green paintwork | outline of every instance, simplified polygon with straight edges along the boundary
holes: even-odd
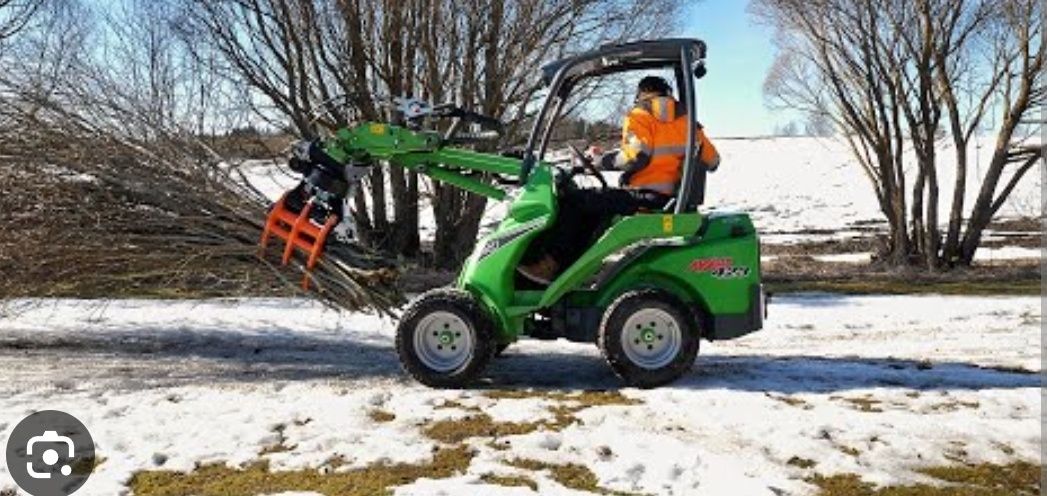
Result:
[[[515,269],[533,239],[552,225],[557,215],[556,168],[548,163],[538,162],[524,184],[510,193],[487,182],[477,172],[520,178],[522,164],[521,160],[442,146],[439,134],[378,123],[365,123],[338,131],[334,138],[325,142],[325,150],[339,161],[359,160],[364,161],[382,160],[432,177],[437,180],[496,200],[510,201],[507,216],[492,233],[480,239],[460,272],[455,285],[472,293],[492,315],[502,343],[514,341],[524,330],[526,321],[537,311],[563,302],[580,307],[606,308],[616,297],[629,290],[644,287],[655,287],[669,292],[710,315],[744,315],[756,302],[751,301],[753,285],[760,283],[759,241],[749,217],[744,214],[716,214],[705,216],[698,212],[682,214],[646,213],[620,218],[570,267],[566,268],[544,291],[517,291],[514,286]],[[592,283],[611,255],[643,247],[643,251],[596,284]],[[711,261],[730,270],[717,274],[709,269]]]
[[[701,214],[691,213],[678,215],[666,214],[639,214],[623,218],[610,227],[604,235],[571,266],[559,275],[546,291],[538,306],[543,307],[553,304],[571,290],[576,288],[600,269],[604,260],[610,255],[632,244],[646,240],[693,235],[697,231],[701,221]]]
[[[537,292],[514,292],[515,269],[531,241],[542,231],[551,226],[556,214],[556,199],[553,172],[550,165],[542,163],[530,174],[527,183],[517,190],[506,217],[495,231],[479,240],[473,253],[462,268],[456,285],[478,296],[491,312],[503,333],[501,337],[510,342],[522,331],[524,318],[536,308],[533,304],[521,304],[516,299],[516,294]]]
[[[339,162],[347,162],[351,159],[363,161],[384,160],[391,164],[428,175],[441,182],[496,200],[503,200],[507,193],[502,189],[461,173],[461,168],[469,172],[487,172],[510,177],[519,177],[522,162],[518,159],[440,146],[441,139],[438,133],[410,130],[402,127],[379,123],[365,122],[353,127],[339,129],[333,138],[325,142],[325,151]]]
[[[600,307],[608,306],[619,294],[639,286],[656,286],[671,292],[684,301],[697,303],[704,311],[712,315],[745,313],[749,308],[751,286],[760,282],[759,243],[749,217],[743,214],[710,215],[706,220],[708,224],[701,238],[683,239],[685,246],[659,247],[650,249],[632,262],[590,295],[592,303]],[[710,271],[695,270],[695,260],[729,259],[733,267],[748,269],[746,276],[718,277]]]

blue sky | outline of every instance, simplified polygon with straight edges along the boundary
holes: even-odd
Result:
[[[774,49],[771,42],[772,32],[768,27],[756,24],[747,12],[748,0],[703,0],[690,2],[683,10],[684,16],[680,28],[682,36],[699,38],[705,41],[708,47],[707,62],[708,74],[698,82],[699,107],[698,118],[712,135],[729,136],[770,134],[776,126],[788,122],[791,116],[765,108],[762,87],[766,73],[774,58]]]

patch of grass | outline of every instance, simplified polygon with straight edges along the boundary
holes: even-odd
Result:
[[[942,480],[967,487],[983,489],[990,491],[983,494],[1034,495],[1039,495],[1041,486],[1041,474],[1042,466],[1025,462],[1018,462],[1006,465],[984,464],[968,464],[952,466],[931,467],[919,471],[927,475]],[[971,494],[982,494],[973,491]]]
[[[98,456],[96,452],[95,458],[84,458],[73,463],[71,467],[71,473],[79,475],[90,474],[107,460],[105,457]],[[4,493],[0,492],[0,496],[4,496]]]
[[[475,406],[467,406],[455,400],[447,400],[442,403],[434,407],[434,410],[447,409],[458,409],[467,411],[480,412],[479,408]]]
[[[793,456],[786,462],[788,465],[797,467],[803,469],[808,469],[814,467],[817,463],[813,460],[796,456]]]
[[[952,399],[952,400],[934,404],[929,408],[933,411],[938,412],[953,412],[965,408],[972,409],[976,409],[980,407],[980,403],[977,401],[970,401],[970,402]]]
[[[830,400],[840,400],[845,402],[858,411],[877,413],[885,411],[880,406],[883,402],[867,395],[863,397],[847,397],[831,396]]]
[[[1032,496],[1040,494],[1040,482],[1041,466],[1025,462],[1017,462],[1006,465],[984,464],[970,464],[934,467],[919,470],[919,472],[936,479],[939,484],[922,484],[878,487],[862,480],[858,474],[843,474],[826,477],[817,475],[807,480],[820,489],[816,496]]]
[[[464,418],[440,420],[429,424],[423,429],[423,434],[432,439],[447,443],[457,443],[472,437],[488,437],[497,438],[506,436],[526,434],[542,429],[553,431],[559,431],[579,421],[576,415],[579,411],[596,406],[641,404],[642,401],[626,397],[617,391],[585,391],[574,393],[557,391],[512,390],[491,390],[483,394],[489,398],[498,400],[503,399],[523,399],[538,398],[564,403],[550,406],[548,410],[553,414],[554,419],[531,422],[498,422],[476,407],[466,406],[454,400],[445,401],[435,409],[456,408],[474,413]]]
[[[288,445],[285,433],[286,428],[286,424],[278,424],[272,429],[278,436],[277,442],[262,448],[259,453],[260,456],[277,453],[287,452],[292,450],[298,445]]]
[[[460,445],[438,450],[429,463],[409,464],[377,465],[344,472],[322,472],[316,469],[306,469],[286,471],[271,471],[267,461],[261,460],[241,468],[231,468],[221,464],[202,465],[188,473],[164,470],[135,472],[128,485],[135,496],[247,496],[296,491],[315,492],[328,496],[367,496],[391,493],[392,487],[411,483],[420,478],[448,478],[466,470],[475,454],[470,448]]]
[[[369,410],[368,415],[371,420],[378,423],[386,423],[395,420],[396,416],[389,412],[379,409]]]
[[[567,404],[554,405],[548,408],[553,415],[555,420],[539,422],[539,425],[553,431],[558,431],[579,421],[575,414],[590,407],[619,405],[624,406],[642,404],[641,400],[625,397],[618,391],[590,390],[573,393],[560,391],[520,390],[493,390],[485,392],[486,397],[494,399],[543,399]]]
[[[853,457],[858,457],[861,452],[856,448],[844,445],[838,445],[837,448],[843,453]]]
[[[434,422],[425,427],[423,434],[432,439],[446,443],[457,443],[472,437],[500,437],[514,435],[526,434],[537,430],[541,424],[537,422],[496,422],[488,415],[484,413],[479,413],[459,419],[447,419]]]
[[[596,390],[588,390],[572,393],[564,391],[546,390],[490,390],[483,393],[490,399],[543,399],[560,402],[574,402],[585,407],[616,405],[641,405],[642,401],[624,396],[618,391]]]
[[[771,399],[784,403],[789,406],[801,408],[807,410],[813,409],[813,405],[802,399],[786,395],[776,395],[765,392],[765,396]]]
[[[599,486],[597,476],[584,465],[574,463],[562,464],[555,464],[532,459],[523,459],[519,458],[505,462],[511,466],[532,471],[549,471],[551,478],[560,484],[570,489],[595,493],[605,495],[625,496],[635,494],[610,490]]]
[[[537,398],[566,403],[550,406],[549,410],[554,419],[531,422],[496,422],[487,414],[474,407],[467,407],[455,401],[446,402],[436,408],[457,408],[476,413],[461,419],[449,419],[437,421],[430,424],[422,431],[425,435],[435,440],[447,443],[456,443],[472,437],[500,437],[530,433],[540,429],[559,431],[579,421],[575,414],[582,410],[595,406],[620,405],[635,405],[643,402],[626,397],[615,391],[585,391],[578,393],[570,393],[557,391],[511,390],[494,390],[483,393],[491,399],[520,399]]]
[[[508,439],[502,439],[500,440],[492,440],[487,443],[488,447],[496,451],[506,451],[511,448],[511,444]]]
[[[528,477],[520,475],[499,475],[489,473],[481,475],[481,480],[486,483],[491,484],[505,486],[517,486],[528,487],[534,491],[538,491],[538,484],[532,479]]]
[[[1013,456],[1016,452],[1014,448],[1004,443],[997,443],[999,442],[993,444],[1003,453],[1008,456]]]
[[[939,281],[921,281],[915,284],[911,279],[901,278],[865,278],[857,277],[844,279],[770,281],[766,283],[768,291],[772,293],[807,292],[823,292],[849,294],[933,294],[956,295],[1040,295],[1040,279],[997,280]]]

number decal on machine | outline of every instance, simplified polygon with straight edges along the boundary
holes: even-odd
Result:
[[[690,271],[694,272],[707,273],[715,272],[715,271],[733,266],[733,259],[727,257],[722,258],[716,258],[696,259],[691,262],[689,266]]]
[[[739,278],[744,278],[749,275],[750,271],[749,267],[737,266],[733,266],[729,267],[725,267],[711,272],[714,277],[722,279]]]
[[[720,279],[743,278],[747,277],[751,272],[750,268],[742,266],[735,265],[733,259],[729,257],[718,258],[696,259],[689,264],[689,270],[693,272],[704,273],[708,273],[714,277]]]

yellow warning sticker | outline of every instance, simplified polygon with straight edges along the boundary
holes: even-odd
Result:
[[[370,124],[370,130],[371,134],[378,135],[382,135],[386,133],[386,125],[382,124]]]
[[[673,215],[663,215],[662,225],[664,233],[673,233]]]

